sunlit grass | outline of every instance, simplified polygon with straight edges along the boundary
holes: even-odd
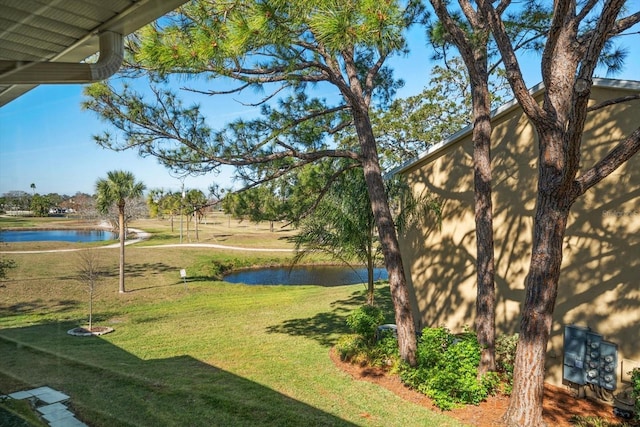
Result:
[[[456,421],[411,403],[372,383],[354,380],[331,363],[328,352],[340,334],[346,332],[345,316],[365,301],[363,284],[335,287],[297,286],[250,286],[230,284],[212,279],[209,271],[214,262],[245,266],[289,262],[290,254],[280,252],[254,253],[205,248],[127,247],[127,294],[117,294],[118,249],[98,249],[105,275],[98,286],[94,302],[94,325],[111,326],[116,332],[100,337],[83,338],[69,336],[65,331],[85,323],[88,315],[88,288],[76,279],[77,254],[71,253],[11,254],[18,266],[0,290],[0,394],[47,384],[70,395],[74,412],[91,426],[205,426],[306,425],[436,426],[459,425]],[[378,300],[388,306],[388,289],[381,285]],[[189,272],[186,285],[179,276],[179,268]]]

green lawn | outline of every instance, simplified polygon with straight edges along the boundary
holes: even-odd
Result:
[[[289,255],[279,252],[267,253],[233,252],[209,248],[171,248],[132,246],[127,248],[127,294],[117,295],[117,249],[98,249],[106,275],[99,285],[94,304],[94,324],[116,328],[114,333],[92,338],[71,337],[66,331],[85,322],[88,314],[88,289],[76,280],[78,257],[75,253],[7,254],[18,263],[0,289],[0,394],[47,384],[70,395],[74,412],[91,426],[309,426],[313,425],[420,426],[458,426],[458,421],[403,400],[383,388],[364,381],[356,381],[333,365],[327,354],[339,335],[346,332],[345,316],[364,301],[364,285],[325,288],[310,286],[250,286],[229,284],[211,279],[212,264],[221,263],[240,265],[287,263]],[[226,241],[247,240],[264,247],[270,239],[282,246],[281,239],[264,232],[252,239],[231,236]],[[378,299],[389,307],[388,289],[381,285]],[[178,269],[186,268],[191,278],[185,288]]]

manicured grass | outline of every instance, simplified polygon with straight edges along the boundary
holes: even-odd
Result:
[[[212,279],[210,266],[228,262],[234,265],[287,263],[289,254],[279,252],[267,253],[233,252],[209,248],[141,247],[127,247],[127,294],[117,295],[117,249],[98,249],[106,276],[101,280],[94,301],[94,324],[116,328],[113,333],[99,337],[82,338],[69,336],[66,331],[87,321],[89,291],[75,279],[77,256],[73,253],[10,254],[18,264],[0,290],[0,393],[9,393],[26,385],[33,387],[48,385],[71,395],[71,405],[80,418],[92,426],[231,426],[282,425],[457,426],[458,421],[403,400],[375,384],[354,380],[333,365],[327,353],[340,334],[346,332],[345,316],[365,301],[363,284],[328,288],[309,286],[250,286],[229,284]],[[386,286],[380,285],[379,301],[388,306],[389,297]],[[190,275],[186,287],[179,276],[179,268],[186,268]],[[255,241],[275,240],[263,232]]]

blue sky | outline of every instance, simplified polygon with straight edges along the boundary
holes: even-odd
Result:
[[[30,184],[35,183],[37,192],[41,194],[55,193],[73,195],[78,191],[93,194],[96,180],[106,176],[107,171],[118,169],[130,171],[149,188],[161,188],[174,191],[181,189],[181,181],[172,175],[153,158],[140,158],[135,151],[116,152],[99,147],[93,140],[93,136],[109,129],[108,124],[100,121],[92,111],[81,111],[82,85],[42,85],[6,105],[0,109],[0,194],[15,190],[31,192]],[[407,96],[420,92],[429,78],[428,72],[433,65],[424,46],[424,42],[413,44],[411,56],[394,59],[392,63],[397,75],[406,80],[406,86],[400,91],[399,96]],[[228,97],[223,99],[213,99],[203,106],[208,112],[209,125],[221,126],[237,117],[256,113],[256,108],[245,106]],[[629,50],[625,71],[614,77],[623,79],[640,80],[640,36],[632,35],[621,41]],[[184,185],[186,189],[198,188],[206,193],[210,184],[215,183],[226,189],[232,185],[230,168],[220,174],[185,178]],[[539,83],[539,59],[531,55],[523,64],[528,86]]]

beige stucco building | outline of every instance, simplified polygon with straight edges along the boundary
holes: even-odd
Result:
[[[575,363],[563,357],[566,349],[563,340],[566,325],[576,325],[586,329],[617,346],[617,391],[625,387],[620,382],[631,368],[640,366],[640,153],[578,200],[571,211],[564,246],[564,255],[551,339],[547,355],[547,382],[563,384],[563,363],[570,365],[568,370],[587,369],[581,365],[590,360],[587,352],[580,356],[588,358]],[[473,327],[475,312],[476,280],[476,263],[471,128],[466,128],[395,172],[405,175],[415,194],[430,193],[442,202],[442,222],[423,220],[407,229],[401,237],[401,246],[419,328],[445,325],[455,332],[467,325]],[[500,107],[493,115],[492,154],[496,284],[498,333],[517,333],[525,279],[530,261],[532,228],[537,180],[537,137],[534,129],[516,102]],[[624,137],[640,126],[640,99],[610,106],[590,113],[583,140],[581,168],[590,167]],[[592,104],[606,100],[640,93],[640,82],[595,79],[592,94]],[[531,90],[541,100],[544,88],[540,85]]]

